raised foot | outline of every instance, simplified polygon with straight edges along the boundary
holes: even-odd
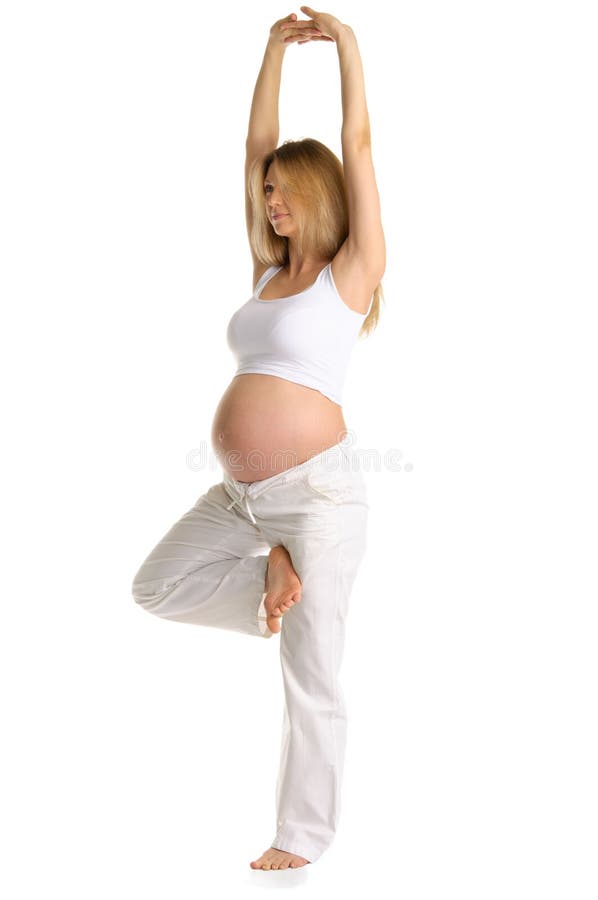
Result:
[[[291,558],[286,548],[281,545],[277,545],[270,550],[265,583],[266,594],[264,604],[267,616],[267,627],[274,633],[280,632],[281,628],[280,619],[293,605],[301,600],[301,581],[293,567]]]
[[[298,855],[285,851],[274,848],[268,848],[260,858],[254,861],[250,862],[250,866],[255,869],[261,869],[265,870],[276,869],[297,868],[309,863],[307,859]]]

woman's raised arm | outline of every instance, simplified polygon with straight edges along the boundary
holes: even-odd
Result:
[[[275,41],[270,36],[265,50],[262,63],[255,86],[251,107],[246,142],[246,149],[260,152],[265,148],[271,149],[277,146],[279,131],[279,114],[278,110],[282,63],[285,51],[285,47],[282,43]]]
[[[279,132],[279,118],[278,109],[282,63],[286,48],[293,42],[302,44],[318,37],[319,33],[312,21],[305,20],[297,21],[296,14],[292,14],[275,22],[271,29],[262,64],[255,87],[251,106],[246,144],[247,149],[255,149],[260,152],[275,148],[278,142]]]
[[[292,14],[275,22],[271,29],[262,63],[255,87],[251,106],[246,144],[245,177],[245,202],[247,233],[249,237],[254,266],[254,281],[259,271],[261,265],[251,246],[252,210],[248,187],[250,169],[255,161],[277,147],[279,138],[279,112],[278,108],[281,78],[282,63],[286,48],[293,42],[302,44],[314,39],[318,39],[319,32],[311,21],[297,21],[296,14]],[[285,31],[285,25],[290,29]]]

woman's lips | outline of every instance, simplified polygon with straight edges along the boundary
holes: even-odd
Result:
[[[271,218],[275,221],[289,214],[279,214],[274,216]]]

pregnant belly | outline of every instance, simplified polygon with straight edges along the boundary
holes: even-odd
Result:
[[[341,407],[316,390],[274,376],[258,374],[247,374],[234,377],[219,403],[213,420],[211,440],[213,449],[222,468],[238,481],[249,482],[259,481],[299,464],[339,442],[347,433]]]

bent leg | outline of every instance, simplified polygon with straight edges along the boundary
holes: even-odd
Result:
[[[230,499],[221,482],[212,486],[179,521],[172,526],[142,564],[133,581],[132,592],[135,601],[147,611],[166,619],[236,631],[257,636],[271,637],[272,633],[267,627],[263,604],[269,547],[258,527],[240,514],[235,508],[227,509]]]

